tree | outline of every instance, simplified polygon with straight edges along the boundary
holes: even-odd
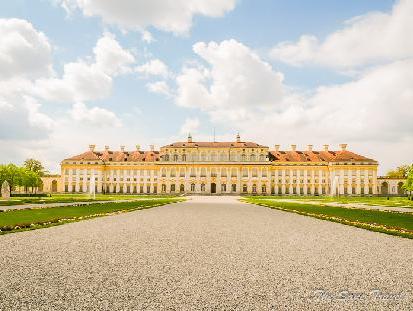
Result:
[[[387,172],[386,176],[392,178],[407,178],[409,171],[411,167],[410,165],[402,165],[393,170],[391,170]]]
[[[23,166],[28,170],[33,172],[38,173],[39,176],[44,176],[45,172],[46,173],[45,169],[40,161],[35,159],[29,158],[30,159],[26,159]]]
[[[409,200],[413,200],[412,191],[413,193],[413,166],[412,164],[408,172],[406,181],[404,182],[403,189],[407,191]]]
[[[21,184],[21,177],[22,177],[21,173],[21,168],[20,168],[13,164],[8,164],[6,165],[1,165],[0,172],[0,181],[2,182],[5,180],[7,180],[9,184],[10,192],[11,193],[13,189],[17,186]]]
[[[36,172],[31,171],[24,168],[22,168],[21,181],[21,187],[22,185],[25,189],[25,192],[27,192],[28,188],[31,188],[33,193],[33,190],[40,186],[41,182],[41,179],[38,173]]]
[[[41,178],[39,173],[28,169],[25,167],[19,167],[13,164],[9,164],[5,165],[0,165],[0,185],[6,180],[8,181],[10,193],[18,186],[24,187],[26,193],[28,190],[28,188],[32,188],[32,191],[41,185]]]

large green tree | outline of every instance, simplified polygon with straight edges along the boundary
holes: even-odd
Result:
[[[394,178],[407,178],[411,165],[402,165],[393,170],[388,171],[386,175],[387,177]]]
[[[1,165],[0,170],[0,182],[3,183],[6,179],[9,185],[10,191],[10,192],[17,186],[19,186],[21,182],[22,176],[21,177],[22,172],[21,168],[13,164],[9,164],[5,165]]]
[[[30,187],[32,192],[38,188],[41,184],[41,177],[39,172],[27,169],[26,167],[19,167],[14,164],[7,164],[5,165],[0,165],[0,184],[1,186],[6,179],[8,181],[10,193],[17,187],[24,187],[26,193]]]
[[[405,182],[402,188],[406,190],[408,194],[408,198],[411,200],[413,200],[413,195],[412,197],[413,189],[413,164],[412,164],[408,172],[406,181]]]
[[[30,171],[40,174],[38,175],[43,177],[46,172],[44,167],[40,161],[32,158],[30,158],[25,160],[23,167]]]

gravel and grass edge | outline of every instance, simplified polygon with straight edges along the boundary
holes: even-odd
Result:
[[[49,221],[43,222],[39,222],[28,224],[20,224],[13,226],[4,226],[0,227],[0,235],[6,235],[4,234],[14,233],[33,230],[46,228],[61,225],[68,223],[77,222],[94,218],[106,216],[111,216],[120,214],[139,210],[143,210],[164,205],[178,203],[185,201],[185,198],[175,198],[169,201],[161,202],[154,203],[150,202],[146,205],[138,206],[135,208],[127,208],[109,212],[97,213],[89,215],[82,216],[78,216],[66,218],[60,218]],[[118,204],[115,202],[111,202],[109,203],[95,203],[98,204]],[[30,211],[30,208],[26,209]],[[76,206],[76,204],[73,205]]]
[[[378,232],[401,237],[406,238],[413,239],[413,232],[404,230],[401,228],[397,228],[381,225],[370,223],[361,222],[348,220],[343,218],[326,215],[300,211],[290,208],[285,208],[251,200],[247,198],[243,198],[239,201],[250,204],[262,206],[287,212],[290,212],[323,220],[339,223],[364,229],[371,231]]]

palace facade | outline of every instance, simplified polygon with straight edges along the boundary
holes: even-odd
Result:
[[[189,134],[187,141],[174,143],[164,146],[156,151],[152,145],[149,151],[143,151],[138,144],[135,151],[126,151],[124,146],[115,151],[106,146],[103,151],[97,151],[94,144],[89,146],[89,150],[81,154],[63,160],[61,164],[61,175],[58,188],[60,192],[77,193],[88,193],[92,185],[97,193],[154,194],[187,193],[185,194],[235,194],[286,195],[374,195],[380,192],[377,175],[378,162],[348,150],[346,144],[341,144],[339,150],[330,150],[327,144],[321,151],[313,150],[313,145],[308,145],[307,150],[297,150],[296,145],[291,145],[290,150],[280,150],[280,145],[275,145],[273,150],[266,146],[253,142],[242,141],[239,134],[233,142],[195,142]]]

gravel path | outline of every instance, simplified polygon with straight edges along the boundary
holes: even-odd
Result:
[[[331,202],[327,202],[307,200],[284,199],[265,199],[271,201],[283,202],[287,202],[303,204],[314,204],[318,205],[320,204],[328,206],[334,206],[346,208],[359,208],[371,210],[392,211],[404,213],[413,213],[413,208],[407,207],[379,206],[381,205],[369,205],[361,203],[347,203]]]
[[[413,241],[330,222],[238,202],[235,197],[194,197],[186,202],[38,230],[0,236],[0,310],[333,310],[412,310],[413,298]]]

